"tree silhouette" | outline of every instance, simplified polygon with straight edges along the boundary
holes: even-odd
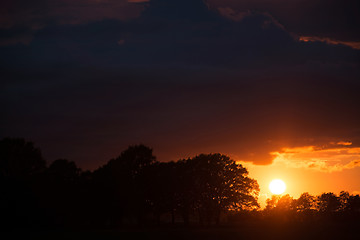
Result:
[[[328,213],[333,213],[336,211],[338,211],[341,205],[339,197],[337,197],[334,193],[330,192],[326,193],[324,193],[317,197],[317,207],[319,212],[325,213],[330,214]]]
[[[35,196],[35,187],[39,183],[38,179],[41,173],[43,173],[46,168],[46,161],[42,158],[41,151],[37,148],[35,148],[33,143],[20,138],[5,138],[0,141],[0,179],[1,199],[0,206],[1,216],[0,225],[9,227],[18,226],[31,226],[37,223],[39,223],[41,214],[37,196]]]
[[[303,193],[302,193],[298,199],[294,200],[294,202],[295,208],[297,212],[297,216],[300,221],[305,221],[313,219],[313,218],[315,214],[317,205],[316,204],[316,197],[315,197],[311,195],[307,192]]]
[[[350,195],[348,201],[348,203],[346,207],[347,210],[355,213],[356,212],[359,216],[360,212],[360,196],[358,195]]]
[[[147,171],[148,177],[151,180],[151,184],[148,184],[149,193],[148,197],[151,202],[153,212],[156,217],[157,224],[160,224],[160,218],[162,214],[169,213],[171,214],[171,221],[174,225],[175,219],[175,212],[178,206],[178,203],[176,198],[178,190],[178,185],[179,183],[177,175],[177,167],[178,163],[172,162],[168,162],[166,163],[162,162],[151,165],[153,166]]]
[[[229,209],[236,210],[247,208],[254,208],[258,207],[257,198],[259,187],[256,181],[248,177],[248,171],[240,164],[238,164],[227,156],[217,153],[215,154],[202,154],[195,157],[190,160],[190,165],[193,169],[194,175],[194,185],[197,195],[197,207],[200,213],[204,215],[209,223],[213,217],[218,224],[220,218],[220,213]]]
[[[46,166],[46,163],[41,154],[41,151],[37,148],[35,148],[33,143],[20,138],[6,138],[0,141],[0,176],[5,177],[21,179],[27,178],[44,170]]]
[[[296,206],[295,201],[289,194],[285,194],[287,195],[272,195],[272,197],[271,198],[266,200],[266,210],[271,211],[269,210],[283,211],[287,211],[294,210]]]
[[[277,203],[276,208],[281,210],[283,211],[287,211],[294,210],[295,205],[294,203],[294,199],[288,194],[287,194],[280,197]]]
[[[49,178],[53,181],[62,184],[68,183],[72,183],[78,179],[79,178],[81,173],[81,169],[76,166],[75,162],[66,160],[67,159],[58,159],[51,163],[51,164],[46,171]]]
[[[315,197],[311,195],[307,192],[303,193],[302,193],[300,197],[296,200],[296,210],[300,212],[304,212],[312,210],[314,210],[316,206]]]
[[[174,224],[176,219],[181,216],[186,225],[195,220],[208,224],[219,223],[221,214],[234,217],[229,219],[264,221],[283,224],[296,221],[296,224],[316,224],[319,220],[340,225],[344,222],[350,226],[358,227],[360,216],[360,196],[343,191],[339,195],[329,192],[314,197],[305,191],[297,200],[288,195],[274,195],[266,201],[267,205],[263,211],[259,211],[257,200],[259,187],[256,181],[248,177],[248,170],[225,155],[219,153],[211,154],[201,154],[192,158],[171,162],[157,162],[151,148],[143,145],[130,146],[118,156],[94,171],[83,171],[76,166],[75,162],[64,159],[55,160],[47,168],[39,150],[33,144],[22,139],[6,139],[0,140],[1,171],[0,186],[2,193],[0,201],[0,226],[7,228],[14,226],[22,227],[43,226],[70,227],[79,226],[104,227],[116,227],[120,224],[135,224],[160,223],[163,215],[165,220]]]
[[[265,210],[269,211],[274,209],[275,208],[280,197],[279,195],[272,195],[271,198],[266,199],[266,206]]]
[[[74,224],[79,218],[77,214],[81,207],[80,201],[82,198],[79,184],[79,180],[81,172],[81,169],[76,166],[75,162],[64,159],[59,159],[52,162],[49,167],[32,179],[31,184],[31,189],[37,203],[42,206],[43,214],[47,214],[51,221],[51,224],[62,225],[62,226]]]
[[[184,159],[176,162],[175,169],[175,180],[174,184],[175,194],[176,208],[181,214],[185,225],[189,224],[191,212],[193,214],[195,207],[196,209],[197,190],[194,183],[195,183],[196,173],[194,168],[189,159]]]
[[[130,147],[121,153],[119,157],[111,160],[105,165],[94,172],[94,184],[98,196],[104,196],[100,199],[98,199],[102,206],[99,210],[98,214],[107,219],[106,221],[110,224],[116,224],[116,222],[121,221],[124,216],[131,220],[134,214],[139,224],[148,207],[148,203],[147,199],[149,194],[148,184],[152,182],[147,172],[150,166],[156,163],[156,158],[153,154],[152,149],[144,145],[135,145]]]
[[[288,194],[284,195],[272,195],[272,197],[271,198],[266,200],[266,207],[264,211],[265,215],[268,219],[268,220],[272,222],[273,221],[279,223],[289,222],[291,220],[295,220],[294,216],[296,212],[296,201]]]
[[[349,192],[343,191],[341,191],[339,195],[339,203],[340,201],[339,211],[346,211],[349,207],[349,200],[350,196]]]
[[[352,222],[356,222],[357,219],[360,219],[360,196],[358,195],[350,195],[349,192],[343,191],[341,191],[338,198],[339,198],[340,205],[339,210],[341,216],[340,217],[345,220],[349,220]]]

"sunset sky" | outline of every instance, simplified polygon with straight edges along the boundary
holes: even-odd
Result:
[[[142,143],[152,147],[159,161],[167,161],[190,157],[200,153],[220,152],[228,155],[248,168],[251,176],[259,181],[262,197],[269,193],[268,184],[274,178],[283,179],[287,185],[286,192],[297,198],[303,191],[318,194],[326,191],[360,193],[360,2],[356,0],[131,0],[3,0],[0,4],[0,104],[2,113],[0,120],[0,137],[22,137],[32,141],[41,149],[45,158],[50,162],[58,158],[73,160],[84,169],[94,169],[120,154],[127,146]]]

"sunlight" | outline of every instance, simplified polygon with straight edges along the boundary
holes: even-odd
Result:
[[[285,191],[286,187],[285,183],[282,180],[278,179],[274,179],[276,180],[272,180],[269,185],[269,188],[272,193],[277,195],[281,194]]]

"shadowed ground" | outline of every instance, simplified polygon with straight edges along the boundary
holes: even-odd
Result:
[[[194,226],[190,227],[174,226],[169,226],[146,228],[132,228],[113,230],[92,230],[44,231],[40,230],[36,231],[23,230],[10,233],[7,239],[14,239],[18,237],[22,239],[112,239],[188,239],[255,239],[360,239],[359,224],[332,224],[328,223],[314,224],[280,224],[258,223],[245,223],[229,226],[206,227]]]

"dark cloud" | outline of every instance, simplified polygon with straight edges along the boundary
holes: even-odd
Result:
[[[156,10],[152,16],[167,14],[167,19],[175,18],[185,12],[194,18],[203,18],[204,14],[197,15],[199,8],[206,6],[199,1],[193,1],[190,6],[188,1],[177,1],[173,0],[167,1],[158,7],[158,0],[149,1],[103,0],[77,0],[73,1],[61,0],[50,1],[42,0],[30,1],[17,0],[1,2],[0,19],[0,29],[17,28],[21,27],[27,29],[17,37],[2,38],[0,44],[5,45],[16,43],[30,43],[33,33],[51,23],[64,24],[84,24],[105,19],[124,20],[134,19],[140,16],[144,7],[149,5],[156,6]],[[277,23],[288,31],[298,36],[313,37],[322,39],[326,38],[340,42],[360,42],[358,27],[360,23],[359,13],[360,9],[359,0],[295,0],[291,1],[283,0],[220,0],[206,0],[207,7],[233,20],[240,21],[251,13],[256,13],[271,16]],[[176,11],[170,11],[165,7],[177,6]]]
[[[239,22],[234,22],[223,17],[215,11],[210,11],[202,1],[175,1],[153,0],[145,9],[141,16],[132,21],[127,22],[112,20],[106,20],[78,25],[51,25],[37,31],[29,48],[19,55],[10,53],[10,56],[3,57],[7,63],[11,63],[12,55],[27,62],[40,65],[76,62],[106,66],[123,65],[176,64],[209,65],[216,65],[242,67],[272,65],[278,63],[302,64],[309,61],[339,62],[337,61],[358,62],[358,52],[348,48],[333,46],[324,42],[311,42],[300,43],[277,22],[269,15],[250,13]]]
[[[13,26],[28,26],[34,29],[41,28],[51,22],[55,22],[61,24],[80,24],[107,19],[128,20],[139,16],[143,8],[141,4],[130,3],[126,0],[54,0],[50,1],[44,0],[35,0],[30,2],[23,0],[4,0],[1,4],[1,9],[0,28],[9,28]]]
[[[328,44],[320,41],[298,42],[272,15],[249,11],[241,17],[241,22],[226,18],[200,1],[188,0],[176,1],[154,0],[146,4],[140,17],[127,21],[113,19],[86,21],[80,23],[62,24],[51,22],[34,32],[32,41],[26,45],[20,44],[0,47],[0,54],[2,86],[0,93],[3,112],[1,136],[20,136],[33,140],[44,150],[45,156],[52,160],[59,157],[69,158],[77,161],[82,167],[93,168],[115,156],[130,144],[143,143],[152,146],[160,160],[173,160],[203,152],[223,152],[242,160],[263,164],[271,162],[270,152],[286,147],[303,146],[309,144],[321,145],[331,142],[352,141],[354,145],[360,144],[359,121],[359,51],[343,45]],[[14,33],[2,32],[7,36],[14,36],[22,31],[11,28]]]
[[[0,45],[6,45],[19,43],[28,44],[30,43],[34,34],[45,27],[54,24],[65,25],[69,24],[73,25],[82,24],[99,21],[106,19],[111,19],[125,21],[138,17],[143,10],[143,6],[135,3],[130,3],[125,0],[54,0],[50,1],[46,0],[36,0],[32,1],[20,0],[5,0],[0,3],[0,33],[3,32],[0,36]],[[22,27],[23,31],[20,35],[5,36],[13,28],[18,29]]]
[[[249,11],[253,11],[267,13],[271,15],[289,31],[301,36],[313,36],[325,38],[325,37],[342,41],[360,41],[360,34],[358,30],[360,23],[360,2],[356,0],[294,0],[290,1],[284,0],[274,0],[270,1],[266,0],[208,0],[209,4],[216,8],[220,8],[224,9],[229,8],[236,12],[243,13]]]

